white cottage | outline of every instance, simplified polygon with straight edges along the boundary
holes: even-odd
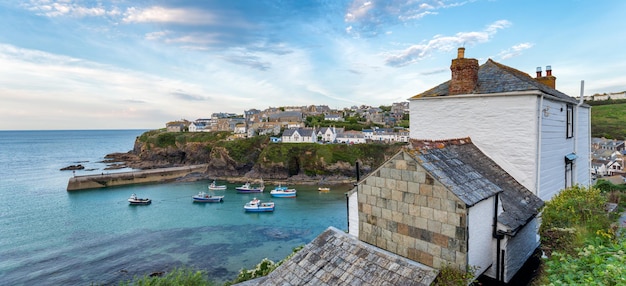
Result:
[[[474,144],[523,185],[544,200],[548,200],[563,189],[577,183],[587,186],[591,184],[590,129],[590,107],[555,89],[556,78],[548,65],[546,76],[542,76],[541,67],[537,72],[537,78],[532,78],[527,74],[489,59],[485,64],[479,66],[476,59],[464,58],[464,48],[459,48],[458,57],[451,63],[452,79],[409,99],[410,103],[410,136],[415,139],[436,140],[454,138],[470,137]]]
[[[295,129],[288,129],[283,132],[281,139],[283,143],[317,143],[317,135],[314,129],[310,128],[297,128]]]

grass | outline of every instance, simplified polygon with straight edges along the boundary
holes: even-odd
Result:
[[[626,139],[626,103],[613,103],[615,104],[596,105],[591,108],[591,125],[592,137],[603,137],[609,139],[615,139],[622,140]]]

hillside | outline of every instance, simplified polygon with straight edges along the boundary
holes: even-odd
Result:
[[[123,161],[126,166],[139,169],[146,169],[203,164],[209,164],[205,175],[211,178],[233,178],[242,177],[269,180],[306,180],[310,181],[352,179],[356,176],[355,162],[359,162],[359,174],[364,175],[380,165],[399,150],[405,144],[327,144],[305,143],[292,144],[270,143],[269,136],[260,136],[244,139],[228,140],[229,132],[200,132],[196,133],[182,132],[173,133],[162,130],[151,130],[137,137],[133,150],[123,154],[110,154],[111,161]]]
[[[591,111],[591,129],[592,137],[604,137],[610,139],[615,139],[622,140],[626,139],[626,102],[614,102],[610,105],[608,101],[603,104],[598,106],[597,103],[590,103],[593,105]]]

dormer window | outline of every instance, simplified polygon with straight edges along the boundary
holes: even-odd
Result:
[[[567,112],[566,116],[567,116],[566,122],[567,120],[566,129],[566,138],[572,138],[574,134],[574,117],[573,106],[571,105],[567,105]]]

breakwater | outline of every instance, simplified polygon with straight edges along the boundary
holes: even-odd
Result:
[[[194,165],[188,166],[153,169],[137,171],[115,173],[94,175],[76,176],[69,179],[67,191],[71,191],[119,186],[136,184],[153,183],[158,183],[172,181],[186,176],[193,173],[205,173],[207,166],[205,163],[201,165]]]

